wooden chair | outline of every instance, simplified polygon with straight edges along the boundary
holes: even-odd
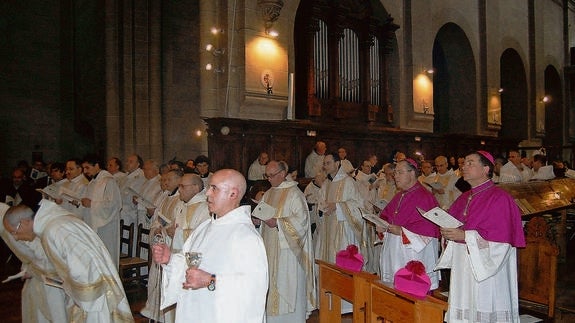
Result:
[[[529,302],[541,305],[547,307],[547,317],[551,319],[555,316],[555,291],[557,276],[557,264],[559,252],[558,247],[548,240],[548,226],[544,218],[540,216],[536,216],[529,221],[526,226],[526,247],[518,250],[518,268],[519,296],[521,308],[529,307]]]
[[[134,240],[134,223],[127,225],[124,224],[124,220],[120,220],[121,235],[120,238],[120,258],[125,258],[132,257],[132,253]],[[125,245],[127,252],[122,252]]]
[[[137,282],[146,285],[148,276],[146,270],[146,274],[142,274],[142,269],[146,268],[148,271],[151,260],[151,254],[149,240],[150,229],[144,229],[142,224],[138,224],[136,253],[135,257],[120,258],[119,271],[120,277],[124,285],[125,286]],[[147,251],[147,259],[142,258],[143,251]]]

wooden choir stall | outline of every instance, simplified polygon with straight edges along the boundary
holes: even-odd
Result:
[[[568,214],[573,212],[575,197],[575,179],[567,178],[560,178],[546,181],[535,181],[521,184],[509,183],[498,185],[513,196],[522,213],[525,223],[526,248],[518,249],[518,267],[519,295],[521,308],[533,308],[535,312],[540,312],[548,319],[552,319],[555,315],[555,308],[557,272],[557,262],[565,259],[568,238],[566,232]]]

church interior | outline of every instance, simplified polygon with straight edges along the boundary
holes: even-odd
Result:
[[[433,160],[437,155],[462,156],[473,150],[485,150],[505,159],[509,149],[518,149],[528,157],[545,147],[548,161],[561,161],[575,169],[575,0],[486,1],[336,0],[218,0],[208,1],[116,0],[82,1],[68,0],[26,1],[3,1],[0,5],[2,37],[0,104],[0,178],[8,178],[19,160],[62,161],[92,153],[107,159],[114,156],[122,158],[134,153],[161,162],[190,159],[202,154],[210,157],[210,169],[232,168],[246,174],[251,163],[265,150],[272,160],[282,160],[304,175],[304,161],[318,140],[326,142],[329,152],[343,146],[355,166],[374,153],[382,163],[391,160],[397,150],[416,160]],[[559,246],[554,284],[555,317],[545,317],[538,306],[523,302],[521,310],[554,322],[575,322],[575,249],[575,194],[566,205],[546,206],[527,214],[525,221],[540,215],[564,225],[553,241]],[[20,281],[1,285],[0,299],[9,305],[0,310],[3,322],[19,322]],[[18,262],[2,243],[1,279],[18,272]],[[127,292],[135,317],[143,303],[138,289]],[[319,322],[317,312],[307,322]],[[312,179],[301,178],[302,185]]]

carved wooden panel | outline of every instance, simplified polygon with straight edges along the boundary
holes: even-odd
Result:
[[[261,151],[267,151],[272,159],[283,160],[303,174],[305,158],[312,150],[317,140],[326,142],[329,152],[336,152],[339,147],[346,148],[349,159],[355,167],[372,153],[377,155],[381,165],[390,160],[393,150],[404,151],[408,157],[417,158],[416,152],[422,153],[426,159],[432,159],[439,155],[453,155],[460,156],[471,151],[470,147],[497,152],[516,146],[518,142],[504,141],[497,138],[464,135],[456,137],[425,133],[400,131],[396,129],[350,122],[332,123],[297,120],[269,121],[222,118],[210,118],[205,120],[208,126],[208,153],[214,170],[231,167],[246,174],[250,164],[256,159]],[[229,132],[224,131],[225,135],[221,132],[222,127],[227,127]]]

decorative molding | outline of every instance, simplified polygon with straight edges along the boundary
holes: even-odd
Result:
[[[282,9],[285,3],[281,0],[258,0],[258,7],[260,11],[266,30],[270,29],[275,21],[279,18],[281,9]]]

